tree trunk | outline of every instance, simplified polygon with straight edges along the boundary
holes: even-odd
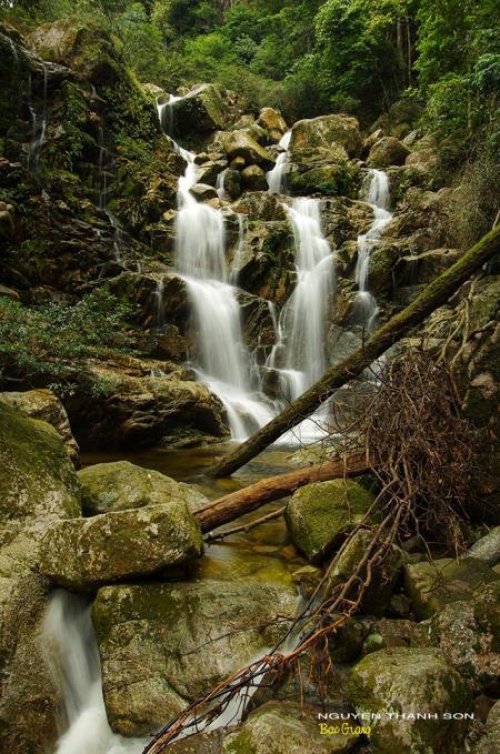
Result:
[[[477,244],[470,249],[451,267],[427,286],[425,290],[407,307],[393,317],[373,334],[363,346],[337,366],[328,370],[317,382],[270,422],[258,431],[232,453],[226,457],[212,470],[212,474],[217,477],[228,476],[253,458],[282,435],[312,413],[338,389],[360,374],[395,343],[404,337],[411,329],[420,324],[437,308],[445,304],[453,293],[496,253],[500,252],[500,227],[497,227],[484,236]]]
[[[329,461],[317,465],[299,469],[295,471],[277,476],[264,479],[239,491],[227,495],[196,511],[194,514],[204,534],[241,516],[257,509],[265,504],[292,494],[296,489],[312,482],[319,482],[338,478],[356,476],[370,470],[366,457],[359,455],[347,460]]]

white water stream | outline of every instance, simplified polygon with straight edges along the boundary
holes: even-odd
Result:
[[[366,234],[360,235],[357,240],[358,255],[355,278],[359,288],[354,307],[354,320],[362,324],[370,333],[374,328],[378,311],[378,306],[375,298],[369,289],[369,273],[370,255],[380,238],[382,232],[392,219],[392,213],[388,210],[390,203],[389,182],[387,174],[381,170],[371,169],[369,173],[369,182],[366,199],[373,211],[374,217],[372,224]]]
[[[127,739],[112,732],[107,719],[103,696],[99,657],[90,615],[90,606],[88,601],[62,590],[58,590],[53,593],[43,628],[43,643],[48,664],[51,670],[55,686],[59,692],[64,705],[59,725],[62,734],[55,749],[55,754],[140,754],[148,741],[137,739]]]

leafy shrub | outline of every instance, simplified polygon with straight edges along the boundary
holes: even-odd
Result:
[[[132,340],[126,329],[125,317],[130,314],[130,307],[121,303],[106,290],[100,288],[72,306],[50,303],[38,307],[27,307],[18,302],[5,298],[0,298],[0,382],[5,384],[12,380],[20,380],[30,385],[46,383],[49,379],[64,383],[78,366],[81,370],[86,359],[105,355],[116,349],[131,348]]]

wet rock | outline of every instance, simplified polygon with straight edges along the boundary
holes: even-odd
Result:
[[[302,705],[289,702],[268,702],[252,712],[240,729],[225,738],[221,750],[222,754],[234,754],[245,751],[255,754],[347,754],[359,738],[355,735],[342,735],[341,733],[329,735],[321,735],[317,717],[322,708],[309,705]]]
[[[47,389],[42,389],[24,392],[8,392],[0,393],[0,401],[5,403],[22,412],[33,419],[39,419],[52,425],[57,431],[64,443],[69,456],[78,469],[80,463],[79,448],[71,429],[66,411],[61,403],[52,391]]]
[[[270,107],[265,107],[260,112],[257,124],[264,129],[267,133],[269,140],[274,143],[278,143],[286,132],[288,131],[288,127],[285,121],[279,112]]]
[[[154,470],[146,469],[126,461],[96,464],[81,470],[78,474],[81,487],[82,512],[84,516],[90,516],[159,504],[166,504],[171,501],[186,503],[190,510],[194,511],[207,502],[205,496],[189,485],[172,479]]]
[[[97,449],[149,447],[160,444],[170,445],[192,443],[198,444],[227,436],[228,432],[221,403],[206,387],[200,383],[179,380],[178,376],[169,379],[162,377],[133,377],[101,369],[95,373],[101,388],[90,402],[84,390],[75,392],[67,401],[67,409],[73,429],[81,447]]]
[[[184,335],[189,317],[189,299],[185,281],[176,274],[167,272],[163,273],[146,274],[133,272],[125,272],[113,278],[109,282],[110,291],[120,299],[134,305],[136,321],[145,328],[157,327],[166,324],[178,326]]]
[[[287,221],[288,215],[282,203],[275,194],[271,194],[266,190],[261,192],[254,192],[246,194],[232,205],[232,209],[237,213],[246,215],[250,221],[257,220],[265,222],[277,221],[278,222]]]
[[[339,545],[347,533],[363,520],[373,500],[373,496],[357,483],[349,480],[335,480],[310,484],[296,491],[287,505],[285,516],[290,535],[295,545],[314,563],[319,562]]]
[[[0,517],[2,524],[0,547],[0,728],[3,747],[10,751],[29,751],[40,754],[53,748],[57,735],[56,719],[60,704],[52,685],[52,680],[43,659],[39,635],[46,605],[47,585],[38,573],[39,543],[48,525],[58,519],[78,516],[80,511],[78,479],[63,444],[55,429],[46,423],[29,418],[4,403],[0,403]]]
[[[402,751],[424,751],[430,754],[452,754],[460,750],[466,730],[466,722],[458,720],[445,721],[441,716],[445,713],[465,713],[469,711],[471,700],[467,686],[458,673],[448,665],[442,653],[436,649],[395,648],[371,653],[354,667],[349,682],[349,690],[355,709],[361,712],[376,713],[393,712],[416,716],[416,713],[438,715],[438,719],[384,719],[371,721],[370,743],[373,754],[398,754]]]
[[[372,570],[372,576],[370,584],[363,597],[362,606],[363,612],[368,613],[380,614],[389,604],[402,567],[402,561],[400,553],[396,548],[391,548],[382,567],[375,566]],[[354,536],[342,553],[335,565],[330,571],[326,588],[326,593],[331,593],[335,587],[347,581],[367,551],[372,537],[371,532],[366,530],[360,530]]]
[[[184,563],[200,556],[203,549],[203,544],[200,529],[184,502],[172,500],[162,505],[152,505],[138,509],[103,514],[84,520],[61,521],[52,525],[47,531],[41,545],[40,571],[58,585],[77,591],[93,591],[97,586],[130,578],[145,577]]]
[[[242,166],[257,165],[266,171],[271,170],[274,165],[274,161],[268,151],[264,148],[254,139],[242,130],[230,132],[223,137],[223,146],[231,162],[239,158],[243,160]],[[230,165],[233,169],[233,164]]]
[[[491,530],[488,534],[477,541],[470,549],[468,553],[469,557],[478,559],[486,563],[491,567],[500,562],[500,525]]]
[[[260,577],[258,569],[253,576],[239,576],[234,572],[231,581],[221,581],[208,578],[190,583],[159,584],[107,587],[99,591],[93,610],[93,617],[102,665],[104,696],[111,727],[127,735],[139,735],[155,729],[221,680],[253,659],[286,632],[288,621],[295,613],[297,603],[295,591],[289,579],[274,584],[271,572],[265,567]],[[283,617],[285,622],[276,623],[276,615]]]
[[[241,174],[238,170],[232,169],[228,169],[224,175],[223,186],[225,191],[230,198],[234,200],[241,196],[242,191],[241,180]]]
[[[345,159],[339,157],[338,161],[325,163],[302,163],[297,169],[297,163],[292,163],[288,176],[288,181],[292,195],[320,194],[324,196],[353,196],[358,194],[360,172],[357,166]]]
[[[266,191],[268,187],[265,170],[256,165],[250,165],[241,172],[241,178],[243,189],[247,191]]]
[[[218,160],[216,161],[208,161],[203,164],[199,172],[198,177],[199,183],[209,185],[215,187],[217,179],[221,172],[227,168],[227,162],[224,160]]]
[[[200,136],[224,128],[229,114],[229,110],[220,90],[215,84],[204,84],[174,102],[170,106],[172,114],[173,132],[174,137],[186,138],[195,135]]]
[[[290,150],[293,161],[302,162],[316,160],[332,160],[343,159],[345,155],[352,158],[359,156],[362,144],[358,121],[352,116],[334,114],[307,120],[300,120],[293,125],[290,146]]]
[[[370,167],[379,168],[383,169],[395,165],[400,165],[404,164],[410,152],[407,146],[394,137],[384,137],[374,144],[370,151],[368,158],[368,163]]]
[[[499,581],[500,577],[496,574],[483,562],[470,557],[461,560],[457,560],[448,558],[437,560],[432,563],[422,562],[406,565],[405,570],[405,580],[407,590],[412,599],[414,609],[418,617],[422,619],[430,617],[436,612],[442,609],[448,603],[472,599],[477,591]]]
[[[479,741],[472,750],[472,754],[494,754],[498,749],[498,743],[500,739],[500,701],[497,701],[493,706],[490,711],[487,718],[484,732]]]
[[[443,609],[429,620],[418,624],[412,633],[411,644],[416,647],[438,647],[443,653],[448,661],[467,681],[474,692],[484,689],[495,695],[498,691],[500,667],[499,641],[497,635],[499,609],[496,603],[500,594],[500,584],[490,584],[484,591],[484,595],[479,592],[475,595],[475,599],[470,601],[458,601],[445,605]]]
[[[295,269],[294,248],[294,238],[289,222],[270,222],[250,221],[247,228],[244,247],[233,260],[232,269],[239,286],[245,290],[264,299],[278,303],[282,303],[288,295],[293,283],[293,274]]]
[[[190,188],[190,192],[198,202],[202,202],[209,201],[214,199],[217,200],[218,196],[217,192],[213,186],[200,183],[196,183]]]
[[[402,287],[429,283],[441,274],[458,260],[460,253],[458,250],[449,248],[435,249],[418,254],[410,254],[406,253],[406,243],[403,242],[393,269],[393,279],[395,287]]]

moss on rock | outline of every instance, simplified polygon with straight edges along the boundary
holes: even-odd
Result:
[[[324,557],[338,546],[346,534],[364,519],[373,501],[372,494],[355,482],[348,480],[334,480],[332,481],[310,484],[296,491],[287,506],[285,515],[287,524],[294,544],[314,563],[321,561]]]

